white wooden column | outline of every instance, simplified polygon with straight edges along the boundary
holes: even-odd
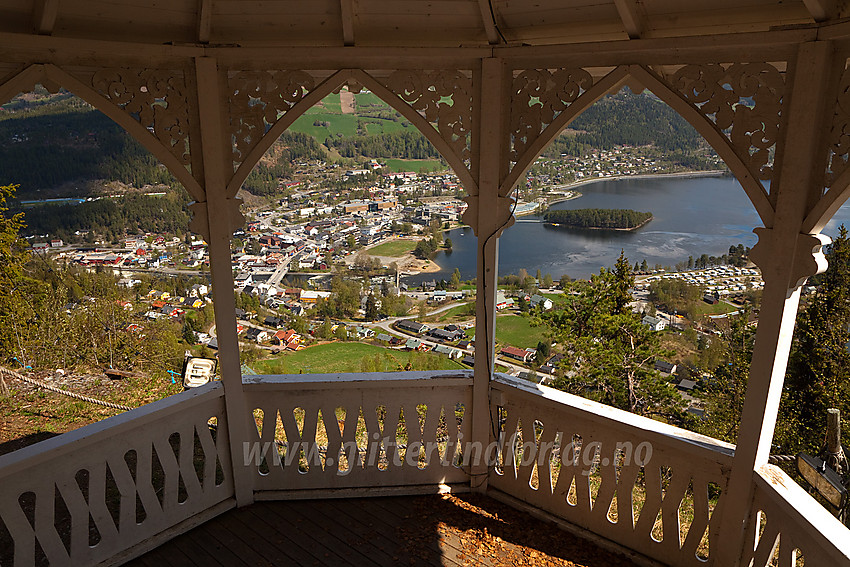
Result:
[[[800,234],[807,210],[820,195],[825,162],[820,154],[825,128],[826,95],[834,73],[832,45],[823,41],[800,45],[783,112],[788,116],[784,139],[784,151],[777,184],[772,188],[777,193],[774,221],[771,227],[756,229],[759,239],[750,257],[760,268],[765,283],[746,396],[742,414],[733,466],[724,504],[719,541],[723,543],[716,550],[714,565],[739,565],[744,546],[753,544],[744,540],[744,529],[747,521],[755,521],[752,508],[755,470],[767,463],[773,437],[800,295],[800,288],[808,277],[825,269],[825,261],[820,251],[821,235]]]
[[[206,219],[205,234],[209,248],[216,328],[221,376],[224,385],[229,441],[237,506],[243,506],[253,502],[252,476],[243,458],[243,444],[248,442],[248,427],[251,414],[246,405],[242,384],[239,346],[236,328],[234,289],[231,254],[231,240],[233,232],[244,221],[238,209],[240,201],[226,197],[227,178],[226,169],[232,163],[230,142],[226,140],[220,83],[216,60],[208,56],[195,59],[201,140],[203,153],[203,184],[207,201],[192,206],[201,226]]]
[[[475,112],[478,136],[477,147],[478,193],[469,203],[476,213],[474,221],[477,238],[477,282],[475,353],[471,439],[481,444],[482,458],[471,470],[471,486],[473,491],[486,491],[488,467],[482,459],[487,445],[494,440],[495,425],[490,416],[490,383],[494,369],[496,297],[498,273],[498,238],[510,217],[510,209],[504,206],[507,199],[500,196],[500,186],[507,173],[507,130],[509,122],[509,109],[508,76],[506,67],[501,59],[483,59],[479,77]]]

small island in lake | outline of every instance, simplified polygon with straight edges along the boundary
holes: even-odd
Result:
[[[557,210],[549,209],[544,214],[543,219],[547,225],[589,229],[620,230],[636,230],[652,220],[653,216],[651,212],[641,212],[628,209],[591,209]]]

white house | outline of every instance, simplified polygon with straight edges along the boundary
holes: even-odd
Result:
[[[667,328],[668,324],[666,320],[659,318],[647,315],[643,317],[642,322],[645,325],[649,326],[652,330],[656,331],[660,331]]]

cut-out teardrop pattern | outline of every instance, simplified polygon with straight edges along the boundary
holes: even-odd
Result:
[[[216,388],[184,405],[178,400],[164,400],[159,408],[146,408],[111,418],[120,421],[105,429],[98,423],[68,434],[76,438],[52,452],[49,466],[45,466],[43,455],[35,453],[31,470],[25,470],[4,481],[0,497],[0,535],[3,565],[74,565],[97,564],[232,496],[233,490],[229,449],[225,435],[214,436],[207,422],[214,416],[219,427],[226,427],[222,389]]]
[[[365,388],[354,394],[347,388],[333,388],[320,383],[311,391],[309,382],[295,391],[265,392],[255,395],[248,391],[249,406],[255,407],[254,416],[280,415],[282,428],[275,432],[263,423],[252,429],[256,433],[248,445],[255,458],[249,463],[255,472],[255,489],[260,490],[297,490],[415,485],[421,484],[469,482],[469,467],[464,464],[465,446],[470,437],[468,420],[464,419],[465,408],[472,404],[468,377],[444,378],[444,387],[403,387],[383,389]],[[274,445],[285,445],[285,453],[265,470],[261,455],[270,455]]]

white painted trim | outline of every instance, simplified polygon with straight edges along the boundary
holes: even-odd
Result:
[[[579,413],[582,422],[605,424],[612,427],[626,427],[632,435],[643,435],[667,442],[682,443],[682,449],[703,456],[714,455],[711,459],[726,464],[731,464],[729,458],[734,455],[735,446],[725,442],[597,402],[545,386],[503,374],[497,374],[492,384],[494,404],[499,405],[499,399],[494,392],[505,391],[511,395],[511,389],[531,396],[534,404],[545,403],[550,407],[566,406]]]
[[[51,438],[0,456],[0,479],[8,479],[31,467],[46,466],[64,457],[96,446],[106,438],[114,437],[153,423],[189,412],[195,407],[225,396],[221,382],[212,382],[206,385],[179,393],[135,409]]]

